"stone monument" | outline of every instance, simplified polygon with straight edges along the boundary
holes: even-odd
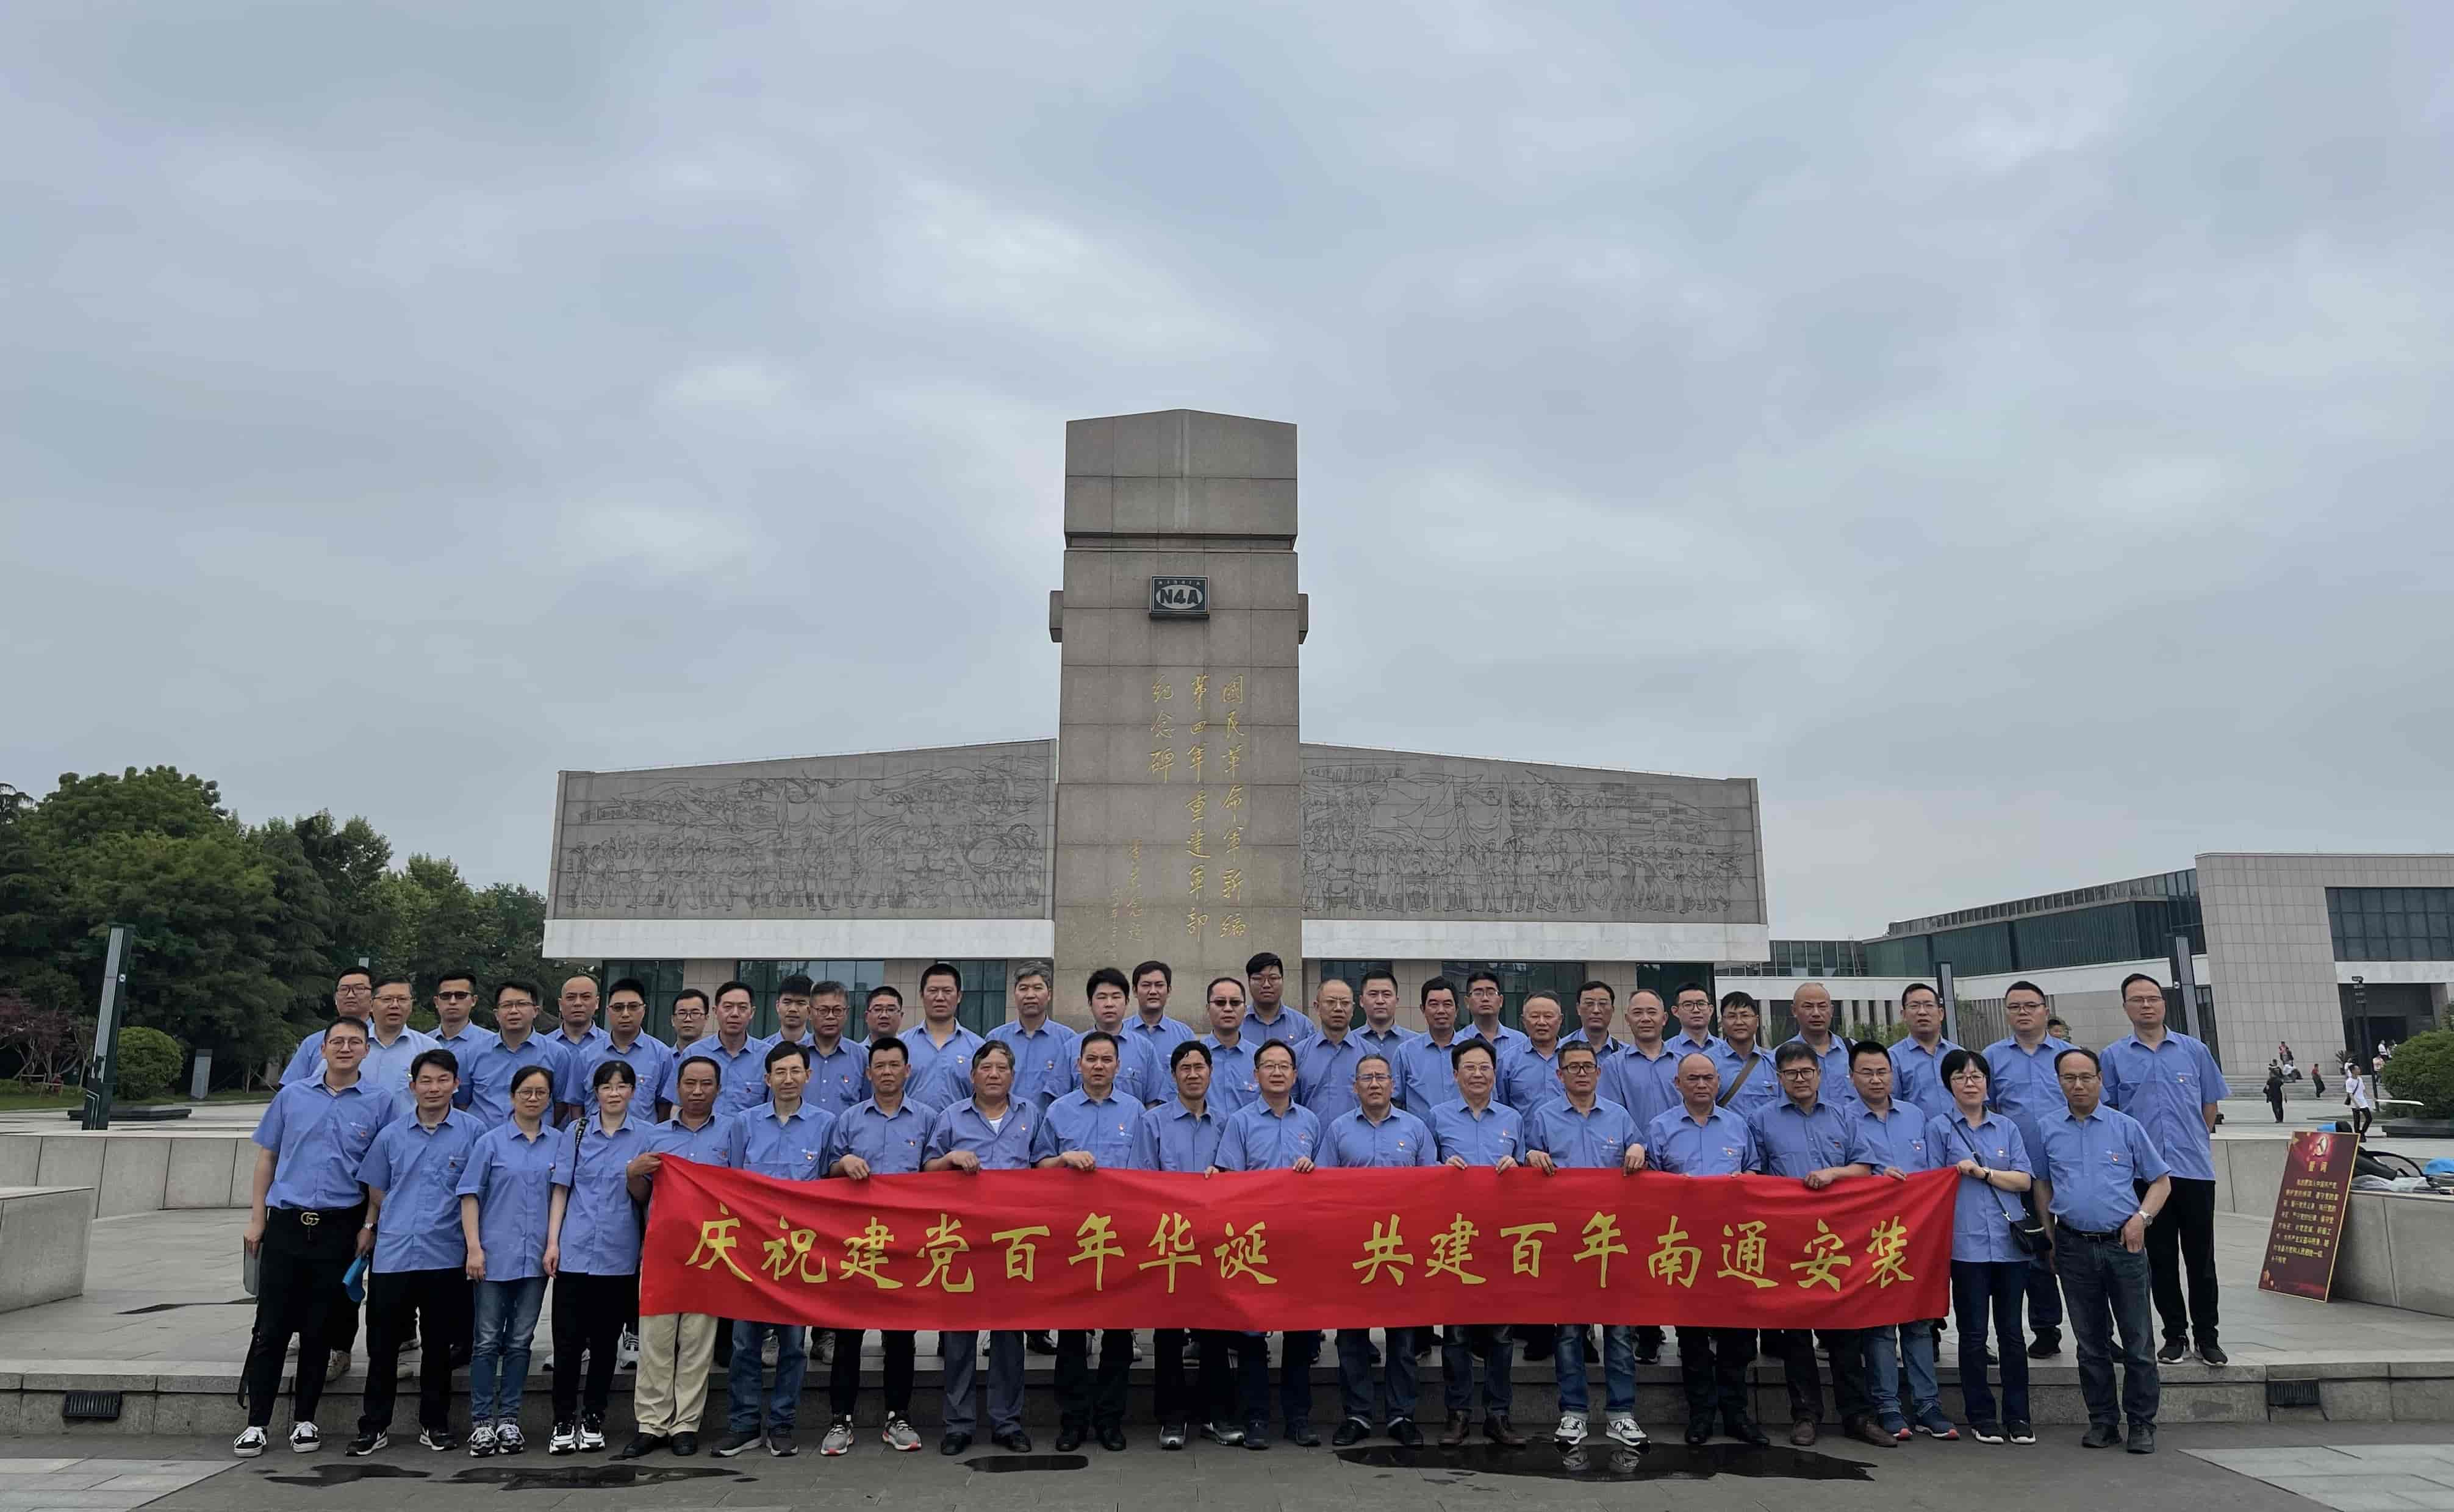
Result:
[[[1297,430],[1292,424],[1181,410],[1070,421],[1066,438],[1064,587],[1051,596],[1050,636],[1061,644],[1054,917],[1057,1010],[1073,1022],[1086,1021],[1081,983],[1096,966],[1161,958],[1175,968],[1177,1016],[1203,1024],[1201,987],[1213,976],[1239,974],[1251,954],[1272,949],[1294,966],[1303,958],[1298,658],[1307,608],[1297,585]]]

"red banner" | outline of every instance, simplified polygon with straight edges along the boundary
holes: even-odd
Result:
[[[1008,1329],[1184,1326],[1251,1330],[1568,1321],[1765,1328],[1869,1326],[1942,1316],[1947,1306],[1955,1172],[1849,1179],[1820,1191],[1773,1177],[1691,1179],[1659,1173],[1415,1168],[1192,1176],[1112,1170],[927,1174],[799,1183],[668,1159],[657,1175],[643,1255],[641,1309],[845,1328]]]

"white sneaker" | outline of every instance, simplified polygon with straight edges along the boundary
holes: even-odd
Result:
[[[1562,1412],[1554,1434],[1555,1442],[1564,1446],[1572,1446],[1582,1442],[1587,1436],[1587,1418],[1585,1414],[1573,1412]]]
[[[621,1334],[617,1348],[616,1371],[636,1371],[640,1353],[638,1337],[634,1329],[626,1327]]]
[[[313,1453],[320,1448],[320,1431],[313,1422],[299,1422],[294,1424],[289,1437],[290,1447],[294,1453]]]
[[[1607,1433],[1612,1441],[1628,1447],[1642,1447],[1649,1442],[1649,1438],[1632,1414],[1611,1414],[1608,1421]]]
[[[466,1445],[467,1451],[472,1457],[488,1457],[497,1453],[497,1441],[494,1428],[491,1423],[477,1422],[473,1424]]]
[[[265,1428],[254,1426],[248,1426],[232,1441],[232,1451],[239,1458],[253,1458],[261,1456],[268,1445],[269,1436]]]

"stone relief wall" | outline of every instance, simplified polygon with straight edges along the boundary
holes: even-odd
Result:
[[[1053,741],[1036,741],[616,773],[565,773],[562,779],[550,913],[563,918],[1047,917],[1053,822]]]
[[[1709,779],[1306,744],[1302,749],[1302,839],[1306,917],[1317,918],[1763,922],[1755,794],[1748,778]]]

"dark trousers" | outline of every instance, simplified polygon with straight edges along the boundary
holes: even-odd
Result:
[[[340,1282],[355,1257],[355,1244],[364,1213],[364,1203],[343,1210],[271,1209],[261,1245],[255,1323],[244,1368],[250,1426],[270,1426],[289,1341],[293,1334],[300,1340],[292,1421],[313,1421],[326,1382],[329,1350],[335,1347],[330,1331],[346,1297]]]
[[[1419,1374],[1415,1353],[1416,1329],[1393,1328],[1385,1330],[1382,1373],[1378,1401],[1383,1422],[1414,1418],[1418,1398]],[[1373,1422],[1375,1404],[1370,1336],[1368,1329],[1339,1329],[1337,1338],[1342,1411],[1347,1418]]]
[[[1217,1335],[1233,1353],[1237,1412],[1241,1421],[1257,1429],[1266,1425],[1269,1420],[1270,1360],[1267,1335],[1230,1331]],[[1206,1362],[1208,1345],[1204,1345]]]
[[[2364,1137],[2370,1127],[2373,1118],[2373,1109],[2356,1107],[2352,1111],[2353,1131],[2357,1137]]]
[[[1726,1428],[1753,1420],[1748,1401],[1746,1371],[1756,1352],[1757,1337],[1755,1330],[1680,1327],[1676,1332],[1681,1377],[1691,1424],[1709,1424],[1718,1410]]]
[[[1484,1410],[1487,1417],[1506,1417],[1512,1410],[1513,1391],[1509,1373],[1514,1357],[1505,1328],[1499,1324],[1448,1325],[1444,1330],[1441,1354],[1445,1408],[1451,1413],[1471,1413],[1474,1394],[1475,1361],[1478,1357],[1482,1363]]]
[[[1821,1390],[1815,1345],[1820,1338],[1829,1359],[1835,1402],[1840,1421],[1845,1425],[1872,1416],[1872,1407],[1867,1386],[1865,1341],[1861,1330],[1789,1330],[1766,1333],[1764,1337],[1782,1362],[1793,1422],[1820,1421]]]
[[[2148,1256],[2128,1252],[2116,1237],[2086,1239],[2066,1228],[2062,1230],[2061,1269],[2083,1397],[2092,1425],[2116,1426],[2125,1420],[2134,1425],[2155,1421],[2162,1384],[2154,1357]],[[2122,1371],[2121,1397],[2116,1401],[2112,1342],[2118,1329]]]
[[[473,1320],[472,1286],[461,1267],[368,1274],[366,1301],[369,1354],[359,1427],[362,1432],[389,1430],[397,1395],[398,1352],[413,1338],[420,1342],[418,1421],[422,1428],[440,1431],[450,1427],[453,1347],[469,1345]]]
[[[880,1331],[884,1372],[884,1404],[887,1417],[908,1417],[915,1381],[915,1334],[911,1331]],[[835,1330],[835,1351],[829,1371],[830,1407],[834,1417],[850,1417],[855,1413],[859,1384],[861,1342],[864,1331]]]
[[[1062,1330],[1056,1335],[1055,1371],[1062,1425],[1077,1432],[1121,1427],[1127,1402],[1134,1337],[1130,1329],[1098,1330],[1099,1350],[1096,1373],[1090,1361],[1090,1330]]]
[[[1635,1325],[1632,1337],[1634,1349],[1640,1361],[1649,1361],[1657,1359],[1665,1341],[1665,1331],[1658,1325]]]
[[[2023,1282],[2027,1333],[2033,1340],[2059,1344],[2064,1314],[2054,1251],[2049,1250],[2028,1256]],[[2049,1217],[2044,1221],[2050,1233],[2051,1221]]]
[[[2193,1337],[2203,1345],[2218,1340],[2218,1288],[2214,1253],[2214,1181],[2173,1177],[2168,1202],[2146,1230],[2145,1240],[2155,1306],[2167,1340],[2187,1341]],[[2184,1275],[2187,1282],[2186,1307],[2183,1287]]]
[[[638,1278],[634,1275],[588,1275],[562,1270],[554,1279],[553,1297],[553,1341],[555,1353],[551,1385],[555,1421],[576,1421],[582,1408],[582,1358],[585,1354],[585,1414],[601,1423],[607,1413],[619,1337],[636,1308]]]
[[[1228,1334],[1211,1330],[1159,1329],[1154,1334],[1154,1404],[1159,1423],[1231,1422],[1237,1410],[1231,1379],[1232,1350]],[[1184,1351],[1190,1332],[1199,1333],[1200,1354],[1197,1392],[1188,1381],[1184,1366]]]
[[[2028,1361],[2022,1343],[2020,1314],[2030,1271],[2026,1257],[2008,1261],[1951,1261],[1951,1275],[1955,1315],[1959,1331],[1958,1361],[1965,1415],[1972,1425],[2030,1421]],[[1989,1317],[2000,1361],[2001,1398],[2000,1415],[1988,1381],[1985,1353]]]
[[[1318,1357],[1322,1335],[1319,1331],[1294,1331],[1280,1335],[1279,1391],[1281,1418],[1288,1426],[1310,1423],[1313,1403],[1313,1370]]]

